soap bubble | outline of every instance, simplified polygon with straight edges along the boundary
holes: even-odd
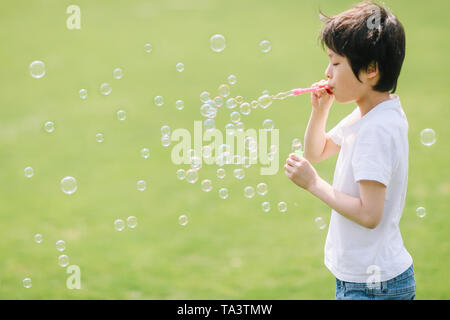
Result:
[[[227,108],[230,109],[232,109],[236,107],[237,105],[236,100],[234,98],[231,98],[227,99],[225,103]]]
[[[248,186],[244,188],[244,193],[245,197],[249,198],[253,198],[255,194],[255,190],[252,186]]]
[[[230,116],[231,121],[235,123],[239,122],[241,118],[240,117],[240,113],[237,111],[235,111],[231,113]]]
[[[282,201],[283,202],[279,202],[278,205],[278,210],[283,213],[287,211],[287,203]]]
[[[231,85],[232,85],[236,84],[237,80],[237,78],[234,74],[230,74],[232,75],[229,75],[228,79],[228,83]]]
[[[163,135],[161,138],[161,143],[163,147],[167,147],[170,146],[171,142],[171,139],[169,135]]]
[[[206,131],[209,131],[215,129],[215,123],[214,119],[206,119],[204,122],[204,127]]]
[[[206,103],[209,99],[210,101],[210,93],[206,91],[203,91],[200,95],[200,101],[204,103]]]
[[[273,101],[271,96],[269,95],[263,95],[258,98],[258,103],[261,108],[265,109],[269,107],[272,103]]]
[[[125,222],[121,219],[118,219],[114,221],[114,227],[117,231],[121,231],[124,230],[125,226]]]
[[[138,180],[136,184],[137,190],[141,191],[145,191],[146,187],[146,181],[144,180]]]
[[[123,110],[118,110],[116,114],[117,114],[117,118],[119,121],[123,121],[126,120],[126,112]]]
[[[252,108],[255,109],[258,107],[258,101],[254,100],[252,100],[251,105]]]
[[[164,98],[161,96],[155,96],[154,100],[154,104],[159,107],[163,106],[164,104]]]
[[[220,179],[224,179],[226,175],[225,169],[221,168],[218,168],[216,173],[218,178]]]
[[[202,152],[203,158],[208,159],[212,157],[212,147],[210,145],[206,145],[202,147]]]
[[[181,110],[184,109],[184,101],[182,100],[177,100],[176,103],[176,108],[177,110]]]
[[[102,143],[104,140],[104,135],[101,133],[97,133],[96,136],[96,140],[98,143]]]
[[[32,282],[31,278],[24,278],[23,281],[23,286],[28,289],[29,288],[33,287],[32,286]]]
[[[270,51],[271,49],[271,42],[267,40],[264,40],[260,42],[259,47],[260,45],[260,50],[264,53],[266,53]]]
[[[326,228],[326,224],[323,218],[321,217],[316,217],[315,219],[315,223],[318,228],[322,230],[325,228]]]
[[[217,149],[218,150],[218,154],[219,153],[229,152],[230,150],[230,146],[228,144],[222,143],[224,144],[220,144]]]
[[[241,180],[245,177],[245,173],[244,169],[240,168],[233,170],[233,173],[235,177],[236,178],[240,180]]]
[[[296,138],[294,138],[291,145],[292,151],[295,152],[299,150],[301,151],[302,149],[302,141],[300,139]]]
[[[60,255],[58,258],[58,264],[62,267],[67,267],[69,264],[69,257],[66,255]]]
[[[120,68],[115,68],[113,71],[113,77],[116,79],[121,79],[123,76],[123,70]]]
[[[266,183],[259,183],[257,186],[257,190],[258,194],[262,195],[263,197],[268,191],[268,187]]]
[[[242,159],[241,155],[237,154],[236,153],[233,157],[232,164],[237,164],[235,165],[241,164]]]
[[[201,168],[202,166],[202,161],[201,157],[193,156],[190,159],[191,168],[197,170]]]
[[[245,102],[240,105],[240,112],[245,115],[249,115],[251,111],[251,107],[249,103]]]
[[[186,173],[186,179],[189,183],[193,184],[197,181],[199,176],[198,175],[198,171],[194,169],[190,168],[192,169],[187,170]]]
[[[227,188],[221,188],[219,191],[219,197],[222,199],[227,199],[229,195],[229,192]]]
[[[55,125],[52,121],[48,121],[46,122],[45,122],[44,126],[44,130],[49,133],[52,133],[55,129]]]
[[[235,129],[235,125],[232,123],[227,123],[225,126],[226,134],[230,136],[234,135],[236,131]]]
[[[242,164],[244,168],[249,168],[251,166],[251,162],[249,157],[245,156],[243,158],[242,156],[241,163]]]
[[[188,153],[187,153],[190,158],[197,157],[197,154],[195,150],[191,148],[191,149],[188,150]]]
[[[267,119],[263,121],[263,129],[271,131],[274,127],[273,120],[269,119]]]
[[[244,102],[244,98],[241,96],[236,96],[235,99],[237,104],[239,105],[243,103]]]
[[[435,131],[432,129],[429,128],[422,130],[420,134],[421,138],[421,142],[426,146],[430,146],[434,144],[436,142],[436,138]]]
[[[43,241],[43,237],[41,233],[40,235],[39,233],[34,236],[34,241],[37,243],[41,243]]]
[[[216,164],[221,167],[228,163],[229,152],[224,152],[223,153],[219,153],[217,157],[216,158]]]
[[[208,179],[206,179],[202,181],[201,186],[202,190],[205,192],[210,192],[212,189],[212,181]]]
[[[102,83],[100,86],[100,91],[102,95],[109,95],[112,91],[112,86],[108,83]]]
[[[145,159],[148,159],[150,156],[150,150],[148,148],[144,148],[143,149],[142,148],[140,152],[141,156]]]
[[[34,171],[32,167],[29,166],[25,168],[24,171],[25,177],[30,178],[34,175]]]
[[[184,64],[182,62],[178,62],[176,65],[176,70],[179,72],[183,72],[184,70]]]
[[[179,224],[182,226],[186,226],[188,223],[188,217],[185,215],[180,215],[178,219]]]
[[[210,39],[210,45],[212,50],[216,52],[220,52],[224,50],[226,45],[224,36],[220,34],[214,34]]]
[[[146,43],[144,46],[144,49],[146,53],[150,53],[152,50],[152,45],[150,43]]]
[[[186,176],[186,173],[184,169],[178,169],[176,173],[177,178],[180,180],[184,180]]]
[[[256,152],[257,150],[257,143],[256,139],[250,136],[247,136],[244,140],[244,145],[245,149],[250,151],[251,152]]]
[[[88,96],[88,92],[87,89],[80,89],[79,91],[79,95],[81,99],[85,100]]]
[[[127,219],[127,224],[129,228],[133,229],[137,227],[137,218],[134,216],[129,216]]]
[[[162,136],[170,135],[171,130],[169,126],[165,125],[161,127],[161,132]]]
[[[263,202],[262,205],[262,210],[265,212],[269,212],[271,208],[270,207],[270,203],[266,201],[267,202]]]
[[[425,217],[426,213],[426,209],[423,207],[419,207],[416,209],[416,213],[419,218],[421,218]]]
[[[230,88],[227,84],[223,84],[219,86],[218,92],[221,97],[226,98],[228,95],[229,97],[230,92]]]
[[[218,96],[213,99],[215,100],[213,100],[216,106],[216,107],[220,107],[222,106],[224,102],[223,97],[219,96]]]
[[[200,111],[201,115],[210,119],[215,118],[217,114],[217,108],[208,103],[206,103],[201,106]]]
[[[61,186],[62,191],[67,194],[73,194],[77,189],[77,182],[75,178],[70,176],[67,176],[62,179],[60,184]]]
[[[61,252],[65,250],[66,248],[65,241],[63,240],[58,240],[56,243],[56,249]]]
[[[45,75],[46,71],[45,68],[45,64],[41,61],[36,60],[31,63],[29,67],[30,69],[30,73],[32,77],[37,79],[41,78]]]

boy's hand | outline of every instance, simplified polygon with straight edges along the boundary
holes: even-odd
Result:
[[[295,153],[291,153],[287,159],[284,167],[285,169],[285,174],[296,184],[304,189],[308,190],[315,184],[319,177],[316,171],[309,161]]]
[[[334,95],[331,95],[327,93],[326,89],[321,89],[311,93],[311,102],[313,107],[318,111],[328,111],[330,108],[332,104],[334,99]],[[317,87],[321,85],[328,83],[324,80],[319,81],[321,82],[317,82],[312,85],[312,87]]]

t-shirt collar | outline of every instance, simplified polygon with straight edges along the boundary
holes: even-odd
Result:
[[[374,107],[360,119],[352,124],[345,126],[349,129],[353,130],[359,127],[361,124],[369,119],[379,112],[385,109],[394,108],[396,109],[400,107],[400,101],[398,95],[394,94],[390,94],[390,99],[383,101]],[[359,110],[359,106],[357,106],[353,112],[360,112]]]

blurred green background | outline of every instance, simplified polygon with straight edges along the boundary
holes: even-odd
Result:
[[[328,59],[316,40],[321,24],[318,18],[319,9],[331,15],[350,8],[356,1],[213,1],[209,0],[129,1],[47,1],[18,1],[2,2],[0,13],[0,91],[0,236],[0,299],[334,299],[335,280],[323,263],[323,249],[327,231],[316,228],[314,220],[319,215],[329,222],[330,208],[286,179],[282,168],[293,138],[303,138],[311,108],[308,95],[275,102],[269,109],[257,109],[243,119],[247,128],[260,128],[264,119],[271,118],[280,132],[280,171],[274,176],[260,176],[258,165],[246,170],[246,179],[238,180],[232,176],[232,166],[225,166],[227,177],[220,181],[215,175],[217,166],[206,166],[200,170],[200,180],[194,185],[176,179],[177,166],[170,159],[171,148],[161,147],[160,126],[193,129],[193,120],[201,120],[199,94],[205,90],[217,96],[217,89],[231,73],[237,75],[237,83],[231,87],[231,96],[242,95],[247,102],[257,98],[265,88],[273,93],[297,87],[305,87],[323,78]],[[407,200],[401,223],[403,239],[414,260],[418,299],[446,299],[450,298],[449,261],[449,148],[446,142],[449,138],[448,41],[450,4],[445,1],[401,1],[386,2],[404,25],[407,37],[407,54],[397,90],[410,124],[410,170]],[[70,263],[81,267],[82,290],[66,289],[67,270],[58,265],[55,241],[65,240]],[[68,30],[66,7],[76,3],[81,9],[81,30]],[[243,196],[243,187],[265,181],[269,187],[269,194],[248,199]],[[334,104],[326,128],[331,128],[356,106]],[[59,183],[64,176],[75,176],[79,189],[72,196],[62,193]],[[137,228],[116,232],[112,222],[134,215],[139,219]],[[331,183],[336,161],[336,157],[315,166],[321,176]],[[46,75],[41,79],[31,78],[28,65],[35,59],[46,63]],[[218,32],[226,37],[226,49],[220,53],[211,51],[209,38]],[[433,127],[438,141],[429,148],[420,143],[420,131]],[[229,110],[221,108],[215,125],[222,129],[229,120]],[[112,84],[112,92],[108,97],[99,94],[99,85],[104,82]],[[201,190],[200,181],[207,178],[213,181],[213,190],[207,194]],[[262,54],[258,43],[264,39],[271,40],[272,50]],[[227,186],[231,194],[225,201],[218,197],[218,189]],[[47,120],[55,122],[56,128],[51,135],[42,129]],[[152,103],[155,95],[163,95],[165,103],[161,109]],[[140,179],[148,181],[145,192],[136,191],[136,181]],[[115,67],[123,68],[124,76],[118,81],[111,76]],[[122,107],[127,113],[126,121],[116,120],[116,111]],[[289,209],[284,214],[277,211],[278,201],[286,201]],[[184,228],[177,223],[180,214],[188,215],[189,223]],[[31,179],[25,178],[23,169],[32,166],[35,174]],[[418,206],[426,207],[427,215],[420,219],[415,212]],[[152,151],[149,160],[139,156],[143,146]],[[265,214],[261,209],[262,201],[270,201],[272,210]],[[89,96],[85,101],[77,95],[80,88],[87,88]],[[32,279],[32,288],[25,289],[21,281],[28,276]],[[185,109],[180,111],[174,107],[177,99],[185,100]],[[34,243],[33,236],[39,232],[45,237],[41,244]],[[97,143],[94,136],[100,131],[105,135],[104,143]],[[186,67],[182,73],[177,72],[174,65],[181,61]],[[144,43],[152,43],[152,53],[144,52]]]

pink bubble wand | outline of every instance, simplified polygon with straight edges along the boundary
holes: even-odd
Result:
[[[298,88],[285,92],[281,92],[273,96],[272,98],[282,100],[290,96],[297,96],[305,93],[314,92],[319,90],[324,89],[328,92],[327,93],[331,95],[332,93],[330,86],[326,83],[321,85],[308,88]]]

